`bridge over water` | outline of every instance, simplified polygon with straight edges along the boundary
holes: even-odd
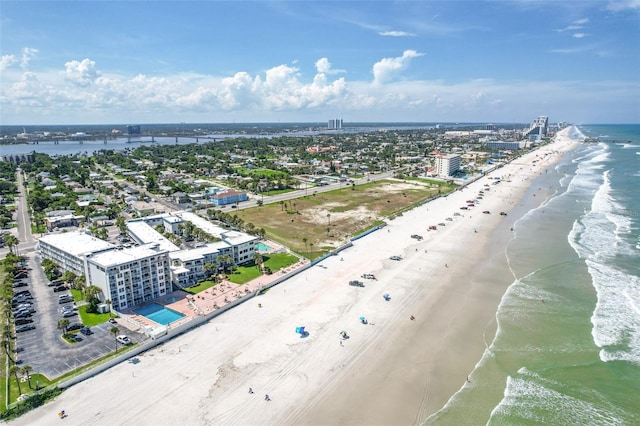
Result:
[[[208,142],[225,140],[225,136],[190,135],[187,134],[173,135],[138,134],[134,135],[124,135],[117,138],[114,140],[119,140],[126,139],[126,143],[143,143],[148,142],[155,143],[157,138],[175,138],[175,142],[177,143],[181,140],[195,140],[196,144],[202,140]],[[31,144],[50,143],[57,144],[68,142],[79,143],[81,144],[85,141],[96,141],[103,140],[104,145],[109,143],[107,141],[115,139],[103,136],[97,136],[87,135],[82,137],[78,137],[54,139],[49,141],[41,141],[37,140],[28,142]]]

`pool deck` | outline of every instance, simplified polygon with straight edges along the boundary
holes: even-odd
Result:
[[[200,316],[207,315],[214,311],[223,307],[246,295],[263,288],[284,275],[290,274],[310,262],[306,259],[300,259],[298,262],[288,267],[269,275],[264,274],[257,278],[244,284],[236,284],[224,279],[214,286],[194,295],[181,290],[175,291],[150,302],[159,304],[178,312],[186,316],[171,323],[166,327],[173,328]],[[163,326],[138,313],[131,309],[127,309],[121,313],[126,316],[129,323],[137,324],[141,327],[155,328]]]

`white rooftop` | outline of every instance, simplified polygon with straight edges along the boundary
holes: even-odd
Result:
[[[166,253],[168,251],[159,248],[158,244],[152,243],[121,250],[113,250],[97,254],[92,256],[89,261],[105,268],[129,263],[138,260],[157,255]]]
[[[114,244],[105,241],[92,236],[82,231],[75,232],[71,232],[56,234],[45,235],[38,240],[55,247],[60,250],[74,256],[78,257],[85,254],[95,253],[115,248]]]
[[[142,244],[155,243],[159,244],[162,249],[170,252],[179,250],[181,249],[159,233],[149,225],[143,221],[130,221],[126,223],[128,231],[138,239]]]

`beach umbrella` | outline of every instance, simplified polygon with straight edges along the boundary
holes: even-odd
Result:
[[[388,301],[389,299],[390,301],[390,295],[388,293],[384,293],[386,294],[383,294],[383,298]]]
[[[305,332],[305,327],[303,326],[299,327],[296,327],[296,333],[303,335]]]

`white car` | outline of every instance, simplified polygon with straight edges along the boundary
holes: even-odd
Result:
[[[132,344],[132,342],[127,335],[118,335],[116,338],[117,342],[122,344],[123,345],[128,345]]]

